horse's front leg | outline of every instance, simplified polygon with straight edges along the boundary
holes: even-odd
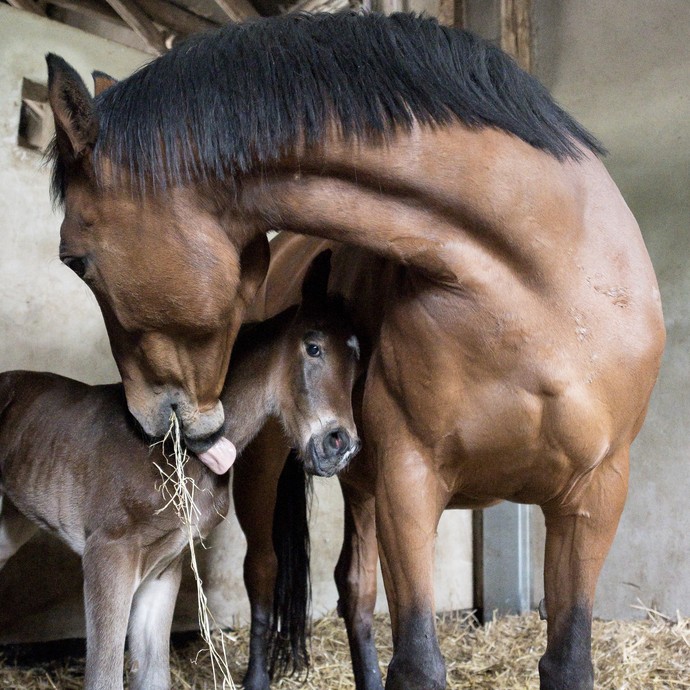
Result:
[[[593,690],[593,671],[591,657],[591,625],[594,594],[600,571],[613,539],[627,494],[628,466],[628,449],[626,448],[591,472],[565,499],[565,503],[542,506],[546,521],[545,582],[545,605],[547,620],[547,649],[539,664],[540,690]]]
[[[169,690],[171,685],[170,672],[170,634],[174,611],[180,584],[182,569],[182,556],[178,556],[165,570],[156,577],[147,578],[139,587],[135,593],[130,616],[128,637],[130,654],[130,690]]]
[[[112,542],[96,532],[87,541],[82,559],[84,578],[84,592],[87,644],[84,690],[123,690],[124,652],[128,620],[133,596],[136,589],[137,569],[136,555],[131,545],[124,542]]]
[[[377,592],[376,569],[378,558],[375,518],[375,503],[373,494],[363,492],[348,484],[346,478],[340,478],[344,501],[344,542],[335,571],[335,579],[339,595],[338,613],[344,619],[347,631],[356,686],[357,690],[382,690],[382,681],[374,639],[373,618]],[[365,462],[363,452],[352,463]],[[358,471],[354,464],[348,472]]]
[[[443,690],[445,686],[445,666],[436,637],[433,582],[434,548],[439,518],[448,500],[448,493],[434,468],[431,454],[414,436],[408,428],[405,419],[383,383],[370,376],[365,397],[365,430],[376,430],[366,434],[367,440],[371,438],[377,464],[376,499],[376,523],[382,567],[393,628],[393,656],[388,669],[385,690]]]

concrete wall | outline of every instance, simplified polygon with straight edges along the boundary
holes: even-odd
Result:
[[[121,78],[150,58],[145,54],[0,4],[0,276],[0,371],[16,368],[50,370],[94,384],[116,380],[118,376],[96,302],[88,288],[57,260],[60,214],[53,214],[48,197],[48,171],[41,168],[41,155],[16,146],[22,77],[45,84],[46,76],[44,53],[52,51],[64,56],[85,78],[95,68]],[[83,633],[80,565],[78,559],[50,537],[40,536],[22,549],[0,573],[0,642],[79,636]],[[216,619],[225,624],[247,619],[248,609],[242,581],[242,562],[246,544],[233,516],[215,532],[202,556],[205,582]],[[332,576],[342,539],[342,503],[336,481],[316,480],[317,502],[313,513],[314,611],[318,615],[335,608],[337,598]],[[471,527],[469,513],[454,511],[445,515],[439,528],[437,596],[439,611],[471,607]],[[177,628],[194,626],[197,597],[190,577],[182,589],[177,614]],[[385,609],[385,598],[379,594],[379,609]]]
[[[532,0],[536,25],[536,73],[560,102],[598,136],[611,152],[605,162],[638,220],[659,279],[669,341],[645,425],[632,449],[629,497],[613,548],[605,565],[599,585],[595,614],[608,619],[644,615],[633,607],[638,601],[669,614],[690,614],[690,511],[687,497],[690,490],[690,441],[687,433],[690,420],[690,342],[690,172],[690,4],[685,0],[625,0],[562,2],[558,0]],[[542,527],[535,532],[535,557],[541,561]],[[538,570],[535,574],[535,602],[541,597],[541,580]]]

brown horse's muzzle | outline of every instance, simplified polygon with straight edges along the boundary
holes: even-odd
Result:
[[[145,433],[153,439],[161,439],[170,429],[172,413],[179,419],[183,439],[188,449],[197,454],[206,451],[223,435],[224,421],[224,411],[220,400],[209,409],[202,412],[178,390],[167,388],[157,391],[153,399],[148,398],[140,404],[135,395],[129,398],[129,409]]]
[[[354,456],[359,452],[361,445],[359,438],[351,436],[345,427],[339,427],[318,435],[312,436],[307,445],[306,454],[303,460],[306,471],[317,476],[330,477],[343,470]]]

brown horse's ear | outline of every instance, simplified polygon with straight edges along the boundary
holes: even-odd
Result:
[[[104,91],[117,83],[117,80],[105,73],[100,71],[93,71],[92,76],[94,84],[94,95],[99,96]]]
[[[328,289],[328,283],[330,274],[332,249],[326,249],[319,254],[313,259],[302,283],[302,304],[317,303],[321,303],[326,300]]]
[[[262,234],[245,247],[240,256],[241,275],[238,296],[246,306],[251,303],[264,280],[268,271],[270,260],[270,249],[267,237]]]
[[[82,155],[95,144],[98,133],[98,122],[92,99],[84,82],[75,70],[63,58],[49,53],[46,57],[48,68],[48,86],[49,100],[54,116],[58,149],[61,156],[76,158]]]

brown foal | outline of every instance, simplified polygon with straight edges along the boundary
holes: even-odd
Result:
[[[162,478],[153,463],[163,463],[160,448],[148,446],[127,416],[122,385],[91,386],[49,373],[15,371],[0,374],[0,568],[40,527],[49,530],[82,556],[87,638],[86,689],[110,690],[123,687],[124,643],[128,635],[131,660],[130,688],[141,690],[164,690],[170,687],[169,636],[187,536],[173,508],[158,512],[167,502],[157,489]],[[244,448],[269,418],[276,418],[311,470],[327,475],[346,465],[359,447],[351,406],[351,393],[358,366],[357,340],[340,301],[326,296],[328,256],[318,257],[304,283],[302,304],[264,322],[248,326],[238,338],[232,365],[222,395],[226,420],[225,433],[239,449]],[[201,539],[226,515],[229,506],[228,474],[218,475],[192,457],[185,470],[199,488],[195,495],[200,518],[194,526]],[[254,455],[252,467],[241,459],[242,475],[255,480],[245,483],[248,501],[253,490],[261,494],[261,460]],[[265,505],[254,513],[256,522],[272,518]]]

